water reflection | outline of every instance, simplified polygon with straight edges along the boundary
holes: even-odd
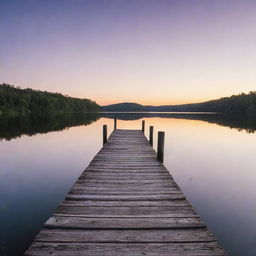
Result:
[[[6,139],[0,141],[0,255],[11,256],[21,256],[41,228],[43,224],[64,197],[72,185],[102,146],[102,124],[108,124],[108,134],[113,128],[113,117],[119,118],[118,127],[126,129],[140,129],[141,123],[140,118],[144,118],[146,122],[146,136],[148,136],[148,126],[153,124],[155,131],[153,136],[156,143],[156,131],[161,130],[166,131],[165,148],[165,164],[191,203],[219,240],[221,245],[233,256],[256,256],[255,242],[256,230],[255,214],[256,210],[256,192],[255,188],[256,174],[256,164],[255,160],[256,140],[255,134],[247,132],[255,130],[254,122],[243,122],[214,115],[193,115],[162,113],[104,114],[100,117],[94,115],[89,118],[85,117],[61,118],[53,117],[48,119],[35,121],[23,119],[9,119],[5,122],[2,118],[0,137]],[[19,136],[23,134],[36,135],[32,136]],[[76,126],[69,129],[64,127]],[[239,128],[244,132],[238,132]]]
[[[38,133],[46,133],[52,131],[60,131],[66,128],[75,126],[84,125],[88,125],[95,121],[99,119],[99,114],[95,113],[83,113],[85,114],[77,113],[65,114],[51,114],[43,116],[33,115],[16,116],[4,115],[0,115],[0,139],[4,139],[9,140],[19,137],[24,134],[30,136],[34,135]]]
[[[166,112],[158,113],[149,112],[143,113],[113,113],[107,112],[105,113],[101,113],[102,116],[108,118],[117,118],[121,120],[135,120],[143,118],[152,118],[156,117],[163,118],[182,119],[197,120],[205,121],[211,123],[215,123],[219,125],[237,129],[239,132],[244,130],[249,133],[254,133],[256,130],[256,118],[244,116],[228,115],[208,113],[178,113],[180,112],[172,113],[164,113]]]
[[[0,118],[0,139],[10,140],[19,137],[24,134],[31,136],[40,133],[46,133],[52,131],[60,131],[67,128],[82,125],[88,125],[96,121],[101,117],[110,118],[116,118],[120,120],[137,120],[143,118],[153,118],[176,119],[199,120],[224,126],[237,129],[239,132],[244,130],[249,133],[254,133],[256,130],[256,119],[238,116],[227,116],[219,114],[197,113],[155,113],[147,112],[145,113],[91,113],[63,114],[42,116],[34,115],[17,116],[1,115]]]

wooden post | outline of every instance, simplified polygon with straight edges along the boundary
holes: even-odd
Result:
[[[103,146],[107,141],[107,125],[103,125]]]
[[[118,119],[114,118],[114,130],[118,129],[117,128],[117,120]]]
[[[149,129],[149,142],[152,147],[153,145],[153,126],[150,126]]]
[[[157,154],[157,159],[161,162],[163,163],[164,157],[164,141],[165,133],[161,131],[159,131],[158,134],[158,139]]]
[[[142,120],[142,131],[144,134],[145,128],[145,120]]]

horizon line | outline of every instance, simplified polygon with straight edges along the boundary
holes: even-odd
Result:
[[[162,104],[158,105],[150,104],[142,104],[137,102],[131,101],[127,101],[114,103],[106,104],[99,104],[95,99],[87,97],[82,97],[72,96],[63,92],[55,91],[44,90],[40,89],[36,89],[29,87],[24,87],[12,84],[7,83],[5,82],[1,82],[0,85],[9,85],[14,87],[18,89],[23,89],[21,90],[29,89],[37,91],[45,92],[62,94],[63,96],[68,97],[74,98],[87,99],[91,100],[95,102],[100,106],[102,107],[111,105],[126,104],[137,104],[143,106],[156,106],[154,107],[163,106],[177,106],[194,104],[198,104],[207,102],[221,99],[244,94],[248,94],[252,92],[256,92],[253,90],[248,91],[250,92],[241,92],[237,94],[233,94],[229,96],[222,96],[218,98],[214,98],[202,101],[196,102],[182,103],[174,104],[176,103],[170,104]]]

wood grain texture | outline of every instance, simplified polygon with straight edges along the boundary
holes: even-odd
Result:
[[[206,242],[217,241],[210,232],[205,229],[196,229],[192,230],[188,229],[180,229],[158,230],[81,230],[59,229],[50,229],[44,228],[38,235],[35,239],[35,241],[42,242],[78,242],[82,243],[91,242],[106,242],[111,243],[116,242],[123,243],[130,242],[128,243],[137,242],[149,243],[156,242]]]
[[[123,217],[117,218],[113,221],[113,218],[93,218],[95,217],[88,218],[74,217],[58,216],[54,215],[45,223],[45,227],[49,228],[58,229],[56,228],[63,229],[90,229],[88,230],[97,229],[101,230],[108,229],[141,229],[145,230],[160,229],[169,229],[171,228],[176,229],[180,228],[184,229],[205,228],[205,224],[197,217],[187,218],[168,218],[164,217],[154,218],[148,218],[144,216],[140,218],[127,218]]]
[[[151,201],[168,200],[178,200],[183,199],[185,198],[183,194],[181,193],[174,193],[176,194],[160,195],[100,195],[102,194],[94,195],[67,195],[66,198],[68,200],[90,200],[109,201],[121,201],[125,200],[130,201],[147,200]]]
[[[148,207],[98,207],[86,206],[88,207],[80,206],[60,205],[57,209],[56,213],[72,215],[98,216],[121,217],[121,216],[126,217],[133,217],[150,216],[155,217],[153,216],[162,217],[188,217],[196,215],[194,211],[190,206],[172,207],[152,207],[154,206]]]
[[[61,243],[39,242],[34,242],[26,253],[25,256],[94,256],[140,256],[144,255],[151,256],[227,256],[227,254],[220,248],[216,242],[190,243]]]
[[[73,185],[66,197],[59,205],[52,216],[48,219],[43,228],[24,255],[31,256],[124,256],[138,256],[142,255],[159,256],[223,256],[228,254],[219,246],[215,238],[191,206],[169,172],[161,162],[157,161],[155,152],[141,130],[122,130],[116,129],[109,137],[107,141],[99,152],[92,160],[90,164]]]
[[[118,200],[120,201],[102,201],[96,200],[98,201],[92,200],[64,200],[60,205],[81,206],[88,207],[86,206],[105,207],[114,207],[112,206],[121,207],[129,207],[133,206],[134,207],[138,206],[142,207],[146,206],[150,207],[153,206],[157,207],[172,206],[187,206],[191,205],[187,201],[183,199],[184,200],[165,200],[152,201],[143,200],[131,201],[123,200],[125,201]]]

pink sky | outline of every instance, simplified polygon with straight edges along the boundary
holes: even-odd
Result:
[[[256,89],[256,50],[256,1],[221,0],[161,1],[146,0],[92,1],[47,1],[1,1],[0,6],[0,82],[10,83],[18,86],[64,93],[71,96],[90,98],[102,105],[121,102],[135,102],[154,105],[197,102],[249,91]]]

